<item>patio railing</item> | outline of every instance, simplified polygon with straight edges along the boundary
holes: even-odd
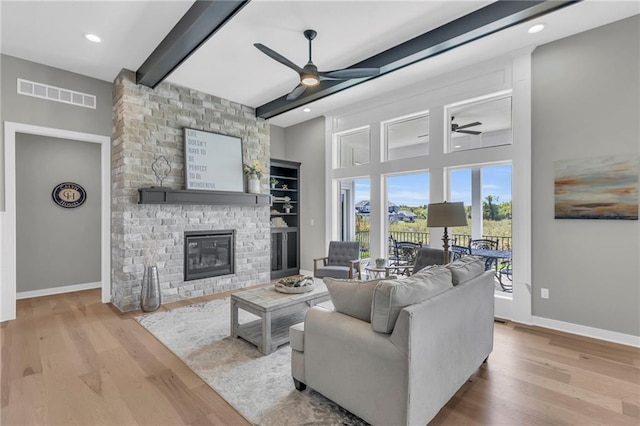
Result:
[[[402,241],[418,243],[425,245],[430,245],[429,232],[405,231],[390,231],[389,234],[397,241]],[[361,252],[361,257],[369,257],[370,247],[370,231],[356,231],[356,241],[360,242]],[[501,236],[484,235],[481,237],[485,239],[498,240],[498,250],[511,250],[512,246],[512,237]],[[464,234],[453,234],[450,238],[450,244],[460,245],[467,247],[472,235]]]

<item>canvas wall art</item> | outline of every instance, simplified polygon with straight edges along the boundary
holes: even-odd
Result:
[[[638,157],[601,157],[588,159],[564,160],[555,162],[555,219],[609,219],[638,220],[638,195],[640,164]]]

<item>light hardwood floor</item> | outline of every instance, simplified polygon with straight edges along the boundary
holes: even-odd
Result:
[[[122,314],[110,306],[101,303],[99,289],[18,301],[17,320],[2,323],[1,330],[0,424],[7,425],[240,425],[248,424],[241,416],[167,349],[132,319],[141,312]],[[558,425],[571,424],[640,425],[640,350],[628,347],[528,326],[495,323],[495,348],[488,362],[478,370],[432,421],[432,425]],[[221,294],[164,305],[162,310],[229,295]]]

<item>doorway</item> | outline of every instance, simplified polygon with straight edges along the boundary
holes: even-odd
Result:
[[[0,215],[0,226],[2,230],[2,244],[0,248],[0,291],[1,295],[0,308],[0,321],[15,319],[16,311],[16,278],[17,260],[16,256],[17,228],[16,159],[16,142],[18,134],[47,137],[97,144],[100,146],[100,235],[100,285],[102,289],[102,303],[109,303],[111,298],[110,265],[110,139],[106,136],[96,135],[18,123],[5,122],[4,142],[5,146],[5,197],[6,211]],[[68,265],[72,267],[74,259],[69,259]]]

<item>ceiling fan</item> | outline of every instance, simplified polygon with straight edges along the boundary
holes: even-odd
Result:
[[[477,121],[475,122],[463,125],[459,125],[453,122],[455,118],[452,115],[451,120],[451,131],[453,132],[469,134],[474,135],[478,135],[482,133],[481,131],[468,130],[464,130],[468,128],[476,126],[483,124],[482,123]]]
[[[255,43],[254,46],[271,58],[292,69],[298,73],[300,77],[300,84],[293,89],[286,97],[287,100],[294,100],[303,94],[306,88],[318,85],[320,81],[327,80],[345,80],[375,76],[380,73],[380,68],[359,68],[343,69],[324,72],[318,71],[317,67],[312,61],[312,41],[318,33],[314,30],[308,29],[303,33],[309,44],[309,59],[307,64],[301,68],[280,54],[260,43]]]

